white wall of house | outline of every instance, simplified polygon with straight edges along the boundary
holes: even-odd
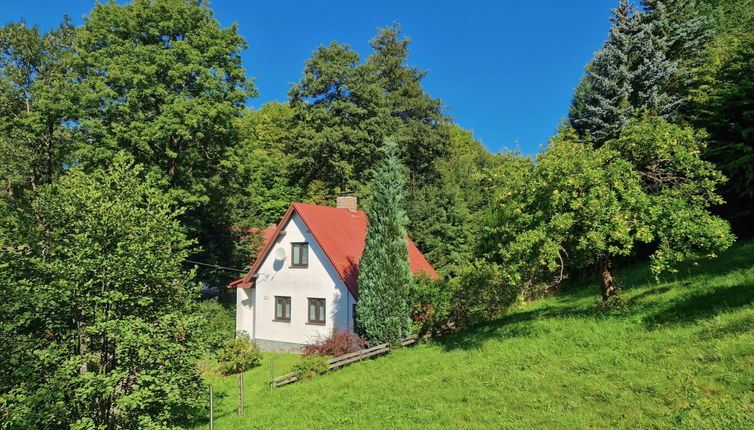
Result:
[[[291,346],[307,344],[319,338],[328,336],[335,327],[338,331],[352,330],[353,320],[352,310],[355,300],[319,245],[315,240],[298,214],[294,213],[283,230],[287,233],[279,236],[259,269],[255,289],[238,289],[236,329],[246,331],[265,349],[286,349],[285,345]],[[326,302],[326,316],[324,325],[308,324],[308,298],[324,298]],[[308,242],[308,267],[292,267],[291,243]],[[275,296],[291,297],[291,319],[287,322],[275,320]],[[285,250],[286,259],[282,261],[275,258],[276,250],[281,247]],[[276,347],[269,347],[275,343],[280,344]]]

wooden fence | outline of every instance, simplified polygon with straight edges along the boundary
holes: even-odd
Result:
[[[351,353],[339,356],[328,360],[328,371],[335,370],[353,363],[388,353],[392,348],[386,343]],[[271,388],[274,388],[296,382],[299,380],[297,371],[273,378],[270,382]],[[403,347],[411,345],[416,342],[416,336],[412,335],[402,340],[400,345]]]

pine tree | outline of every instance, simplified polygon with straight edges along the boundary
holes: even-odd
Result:
[[[356,331],[367,338],[373,344],[385,342],[395,344],[410,333],[411,325],[407,300],[409,288],[413,281],[408,259],[408,248],[406,238],[406,225],[408,220],[403,208],[405,196],[403,170],[399,160],[397,143],[389,139],[384,145],[384,163],[376,171],[371,187],[372,198],[366,208],[369,219],[365,247],[359,263],[359,294],[356,311]]]
[[[370,42],[373,51],[364,65],[368,74],[382,89],[392,121],[388,125],[385,135],[394,137],[400,149],[401,158],[408,169],[413,181],[421,177],[431,176],[436,170],[436,161],[448,155],[450,138],[448,127],[443,126],[450,120],[446,114],[447,106],[439,99],[433,98],[423,90],[421,81],[428,73],[408,64],[410,39],[401,35],[400,25],[396,23],[388,27],[379,29],[377,35]]]
[[[620,130],[628,121],[633,111],[630,104],[632,77],[630,53],[632,46],[632,38],[635,32],[636,20],[635,11],[627,0],[621,0],[617,8],[613,10],[612,24],[608,37],[601,50],[596,53],[592,62],[588,65],[586,78],[582,82],[573,103],[579,109],[572,109],[570,121],[580,135],[590,134],[598,144],[617,136]]]

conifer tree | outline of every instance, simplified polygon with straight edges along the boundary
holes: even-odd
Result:
[[[395,344],[410,333],[411,323],[407,299],[408,291],[413,279],[409,264],[406,236],[407,217],[403,208],[405,196],[403,169],[399,160],[397,144],[389,139],[384,145],[384,162],[376,171],[371,187],[371,199],[366,208],[369,219],[365,247],[359,263],[359,294],[356,310],[356,331],[367,338],[372,345],[385,342]]]
[[[573,104],[580,108],[571,110],[571,123],[581,136],[590,134],[598,144],[617,136],[620,130],[628,121],[632,112],[630,103],[632,78],[631,63],[630,59],[633,35],[635,31],[636,21],[635,11],[627,0],[621,0],[617,8],[613,10],[612,24],[608,37],[601,50],[596,53],[593,60],[587,67],[587,74],[576,93]]]
[[[631,104],[634,108],[646,107],[649,112],[672,121],[676,118],[679,107],[683,100],[678,91],[670,92],[671,82],[678,72],[678,67],[675,61],[668,58],[669,39],[663,34],[662,28],[665,21],[653,13],[638,13],[636,17],[636,31],[631,41],[631,56],[636,63],[632,81],[633,83]]]
[[[697,0],[641,0],[643,10],[640,16],[635,43],[634,56],[637,62],[636,86],[646,94],[658,96],[654,99],[640,96],[634,103],[635,107],[643,106],[671,121],[681,120],[688,112],[689,100],[693,93],[700,85],[700,70],[704,65],[708,58],[707,46],[712,39],[713,32],[710,20],[699,11],[702,9]]]

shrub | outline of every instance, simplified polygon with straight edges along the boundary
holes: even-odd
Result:
[[[219,355],[220,367],[219,369],[222,374],[229,375],[243,372],[261,364],[261,354],[255,343],[251,340],[248,334],[244,332],[238,332],[236,338],[228,340]]]
[[[339,332],[334,328],[332,332],[327,338],[322,338],[311,344],[307,345],[302,348],[302,353],[304,357],[313,356],[338,356],[358,351],[366,345],[366,340],[362,337],[350,332]]]
[[[294,371],[296,372],[299,379],[306,380],[312,379],[314,377],[325,373],[328,369],[327,357],[312,355],[314,356],[304,356],[300,362],[293,366]]]
[[[509,269],[494,263],[478,260],[462,270],[461,275],[451,281],[453,286],[452,290],[454,306],[454,317],[457,324],[461,326],[469,326],[478,324],[498,317],[518,302],[525,289],[517,280],[515,274],[511,274]]]
[[[448,328],[449,321],[452,307],[451,305],[452,291],[448,283],[442,280],[436,280],[422,276],[415,279],[414,283],[409,290],[409,301],[411,308],[411,317],[414,324],[414,330],[418,335],[433,334],[437,334]]]
[[[198,303],[197,307],[197,311],[202,321],[202,329],[200,334],[211,352],[216,352],[221,350],[228,341],[234,337],[235,333],[235,316],[233,310],[224,306],[216,299],[203,300]]]

